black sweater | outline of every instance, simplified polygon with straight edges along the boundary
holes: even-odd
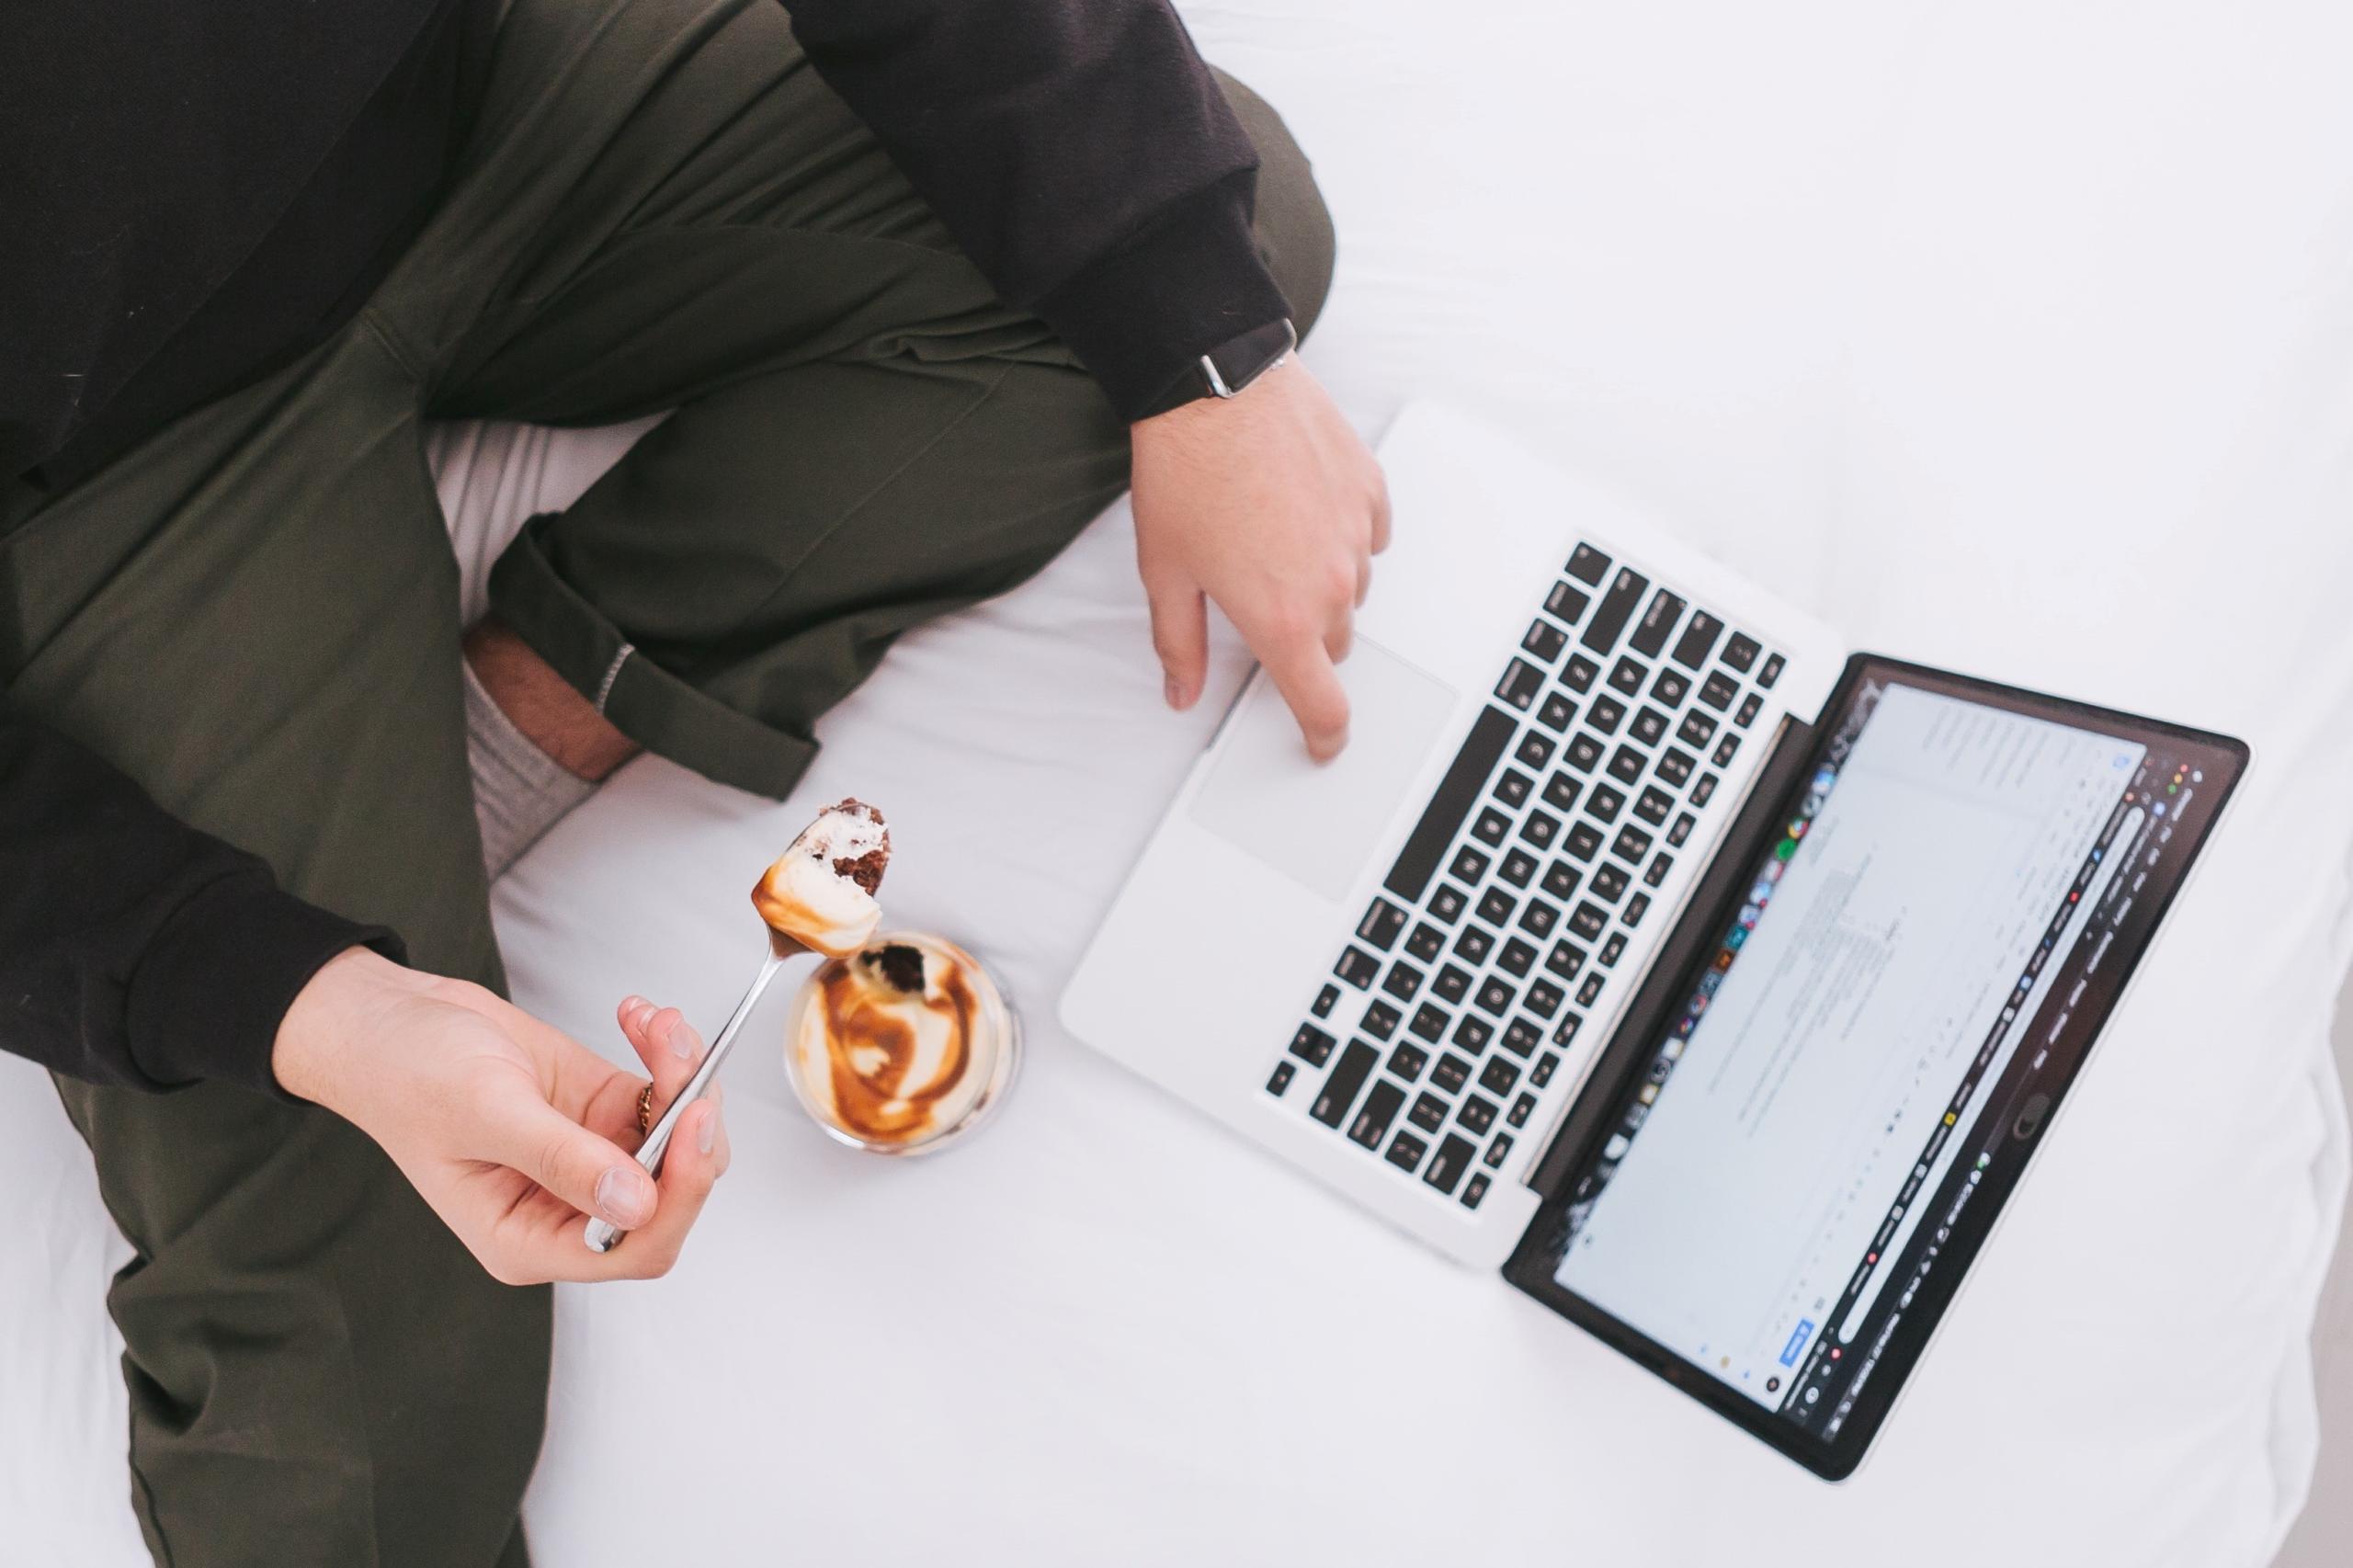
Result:
[[[178,415],[294,359],[347,321],[423,223],[463,132],[486,57],[497,0],[378,0],[358,6],[295,0],[108,0],[108,4],[25,7],[0,61],[0,485],[61,491]],[[811,62],[867,123],[1006,300],[1041,315],[1081,357],[1121,414],[1135,418],[1205,349],[1289,312],[1250,235],[1256,156],[1165,0],[800,0],[787,8]],[[12,710],[0,696],[0,1047],[74,1076],[157,1089],[212,1077],[274,1090],[268,1055],[285,1006],[327,957],[360,941],[398,956],[396,935],[347,922],[279,891],[263,862],[175,820],[102,759]]]

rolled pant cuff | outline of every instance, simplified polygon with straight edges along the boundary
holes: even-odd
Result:
[[[557,515],[534,516],[494,566],[489,584],[490,604],[495,613],[626,736],[650,751],[719,782],[779,801],[790,791],[817,753],[815,742],[779,731],[721,702],[661,666],[632,645],[625,634],[559,574],[543,549],[542,537]]]

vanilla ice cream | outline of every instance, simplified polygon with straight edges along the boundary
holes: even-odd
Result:
[[[798,1004],[788,1048],[795,1083],[812,1113],[858,1144],[894,1152],[937,1140],[970,1123],[1009,1079],[1015,1053],[1014,1027],[998,988],[970,954],[941,938],[905,934],[881,938],[855,955],[833,959],[810,977]]]
[[[890,837],[881,812],[860,801],[847,799],[823,811],[760,879],[751,896],[763,920],[776,932],[824,955],[835,956],[856,951],[870,939],[880,920],[875,894],[890,856]]]

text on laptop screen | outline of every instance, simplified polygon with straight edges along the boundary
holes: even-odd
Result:
[[[1893,681],[1867,683],[1838,722],[1802,801],[1758,862],[1745,898],[1575,1187],[1555,1281],[1764,1407],[1832,1438],[1913,1291],[1936,1266],[1937,1245],[1992,1159],[1980,1120],[2013,1061],[2052,1041],[2088,986],[2109,986],[2097,969],[2137,889],[2135,865],[2194,796],[2203,776],[2143,744]]]

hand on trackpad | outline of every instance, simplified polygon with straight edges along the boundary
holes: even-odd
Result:
[[[1352,713],[1348,745],[1332,763],[1317,765],[1306,754],[1298,728],[1271,681],[1258,675],[1228,723],[1222,750],[1189,809],[1193,821],[1330,900],[1344,897],[1402,803],[1403,794],[1425,762],[1455,704],[1453,689],[1370,640],[1358,636],[1352,656],[1337,668]]]

